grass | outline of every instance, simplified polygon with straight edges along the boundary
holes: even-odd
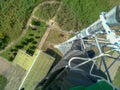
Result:
[[[118,69],[115,77],[113,83],[116,87],[120,88],[120,66]]]
[[[40,18],[45,20],[49,20],[49,19],[53,18],[53,17],[56,13],[57,9],[59,8],[59,4],[58,3],[54,3],[52,4],[47,4],[41,5],[37,12],[36,11],[35,15]]]
[[[68,1],[70,0],[62,0],[63,4],[62,8],[58,14],[57,22],[59,23],[61,28],[64,30],[70,30],[77,31],[82,29],[88,26],[98,19],[99,18],[99,14],[103,11],[107,11],[106,12],[108,11],[116,5],[118,5],[120,2],[120,0],[107,0],[109,1],[103,0],[99,1],[99,0],[74,0]]]
[[[43,50],[45,51],[48,47],[51,48],[53,48],[53,45],[55,45],[63,42],[68,39],[69,35],[70,34],[66,33],[60,31],[56,29],[52,29],[54,30],[50,30],[52,31],[50,32],[46,41],[42,49]]]
[[[4,76],[0,75],[0,90],[4,90],[5,87],[7,83],[7,80]]]
[[[22,48],[25,50],[29,49],[33,44],[36,48],[41,39],[43,35],[46,30],[46,26],[45,23],[40,23],[40,26],[35,30],[34,30],[31,28],[29,28],[27,33],[26,33],[25,37],[23,37],[22,41],[19,43],[22,44],[22,42],[26,41],[24,40],[28,41],[28,44],[24,46],[26,47]],[[36,42],[38,43],[33,43]],[[32,40],[29,40],[30,39]]]
[[[26,90],[34,90],[35,86],[45,77],[49,70],[52,65],[53,61],[54,63],[54,58],[53,58],[50,56],[46,54],[41,51],[40,54],[35,63],[28,76],[23,85],[23,88]]]

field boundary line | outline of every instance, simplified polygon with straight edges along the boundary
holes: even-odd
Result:
[[[36,61],[41,51],[42,50],[39,50],[31,66],[27,73],[22,81],[22,83],[20,85],[18,90],[22,90],[21,89],[26,79],[30,72]]]

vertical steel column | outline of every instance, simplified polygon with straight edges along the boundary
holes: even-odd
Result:
[[[106,64],[105,60],[103,56],[101,56],[101,59],[105,68],[105,70],[106,70],[108,71],[106,71],[108,78],[110,82],[111,84],[112,82],[111,77],[108,70],[107,70],[107,65]],[[99,43],[97,38],[96,35],[94,35],[97,46],[100,53],[100,55],[104,54]]]

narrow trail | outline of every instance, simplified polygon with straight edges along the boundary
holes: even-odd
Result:
[[[30,22],[29,26],[33,28],[37,28],[37,26],[36,25],[32,25]]]
[[[39,18],[34,15],[33,14],[33,18],[42,22],[46,23],[47,21],[43,19]]]
[[[58,9],[57,10],[55,16],[51,19],[54,20],[56,19],[58,14],[62,7],[62,2],[59,2],[60,4]]]
[[[42,38],[38,46],[38,49],[41,50],[42,50],[42,48],[49,34],[51,30],[51,28],[48,28]]]

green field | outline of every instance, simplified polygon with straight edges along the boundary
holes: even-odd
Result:
[[[33,56],[31,56],[25,52],[21,50],[19,50],[13,62],[13,63],[18,65],[25,69],[27,71],[28,71],[32,64],[34,60],[34,59],[38,53],[38,50],[36,50]]]
[[[46,54],[41,51],[38,58],[37,59],[29,74],[26,79],[22,87],[26,90],[34,90],[35,87],[38,83],[39,82],[45,77],[52,65],[54,61],[54,58]]]

